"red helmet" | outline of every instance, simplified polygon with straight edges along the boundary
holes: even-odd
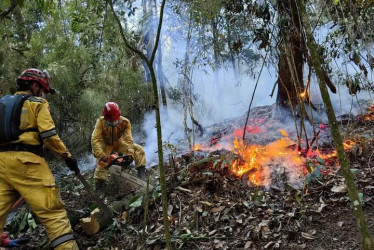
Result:
[[[49,93],[54,94],[55,92],[55,90],[54,89],[50,87],[50,82],[49,84],[50,77],[48,71],[41,71],[37,69],[33,68],[29,68],[22,72],[20,76],[17,79],[17,84],[18,84],[22,81],[35,81],[39,83],[43,89],[44,89],[45,93]]]
[[[104,118],[108,121],[118,121],[120,116],[120,110],[118,104],[114,102],[107,102],[104,107],[103,110],[103,114]]]

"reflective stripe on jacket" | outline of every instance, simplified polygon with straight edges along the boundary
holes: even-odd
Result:
[[[62,141],[59,137],[55,128],[55,125],[51,116],[48,102],[44,98],[33,96],[29,98],[24,102],[21,113],[20,124],[20,129],[23,130],[33,129],[37,128],[38,131],[34,131],[26,132],[20,135],[19,140],[12,142],[13,143],[19,143],[31,145],[40,145],[44,144],[52,151],[57,154],[66,156],[71,158],[71,156],[66,147]],[[20,94],[27,94],[31,95],[31,91],[20,91],[15,93],[15,95]]]

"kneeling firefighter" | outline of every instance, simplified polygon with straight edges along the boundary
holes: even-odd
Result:
[[[91,139],[92,152],[97,159],[97,164],[94,175],[96,188],[97,191],[101,191],[103,188],[108,177],[108,171],[103,167],[110,159],[111,152],[117,152],[126,155],[130,158],[130,161],[134,160],[136,168],[138,172],[138,177],[142,179],[146,179],[146,159],[143,147],[133,142],[131,130],[131,124],[128,119],[120,115],[120,110],[118,104],[114,102],[107,102],[103,109],[103,115],[97,121]]]
[[[56,92],[50,86],[48,72],[30,68],[24,71],[17,79],[17,92],[13,95],[3,96],[0,100],[0,214],[0,246],[13,247],[25,242],[19,239],[9,239],[6,234],[2,233],[7,216],[17,199],[22,196],[45,227],[53,249],[78,249],[72,231],[70,223],[53,176],[47,162],[43,157],[42,146],[46,146],[52,151],[62,156],[70,170],[79,173],[77,162],[71,155],[57,134],[48,103],[45,98],[46,94]]]

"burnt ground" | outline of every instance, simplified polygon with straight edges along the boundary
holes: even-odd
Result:
[[[283,186],[257,187],[231,174],[224,160],[232,156],[228,150],[217,150],[213,152],[189,152],[168,162],[166,166],[168,185],[168,209],[173,249],[360,249],[360,239],[342,175],[334,157],[324,164],[327,170],[319,178],[304,184],[302,189],[297,190],[288,185],[286,179]],[[142,224],[144,213],[144,195],[132,193],[127,195],[117,192],[110,186],[104,199],[117,213],[112,225],[93,236],[86,235],[79,222],[80,218],[88,216],[96,206],[79,181],[70,175],[59,178],[62,198],[65,203],[80,249],[164,249],[162,210],[159,185],[151,192],[146,234],[143,241]],[[342,126],[342,134],[357,143],[347,151],[355,177],[356,184],[362,197],[364,212],[368,221],[370,232],[374,235],[374,145],[373,132],[374,122],[357,119],[348,126]],[[33,239],[25,249],[47,249],[48,243],[44,229],[26,205],[22,205],[17,211],[18,213],[5,228],[16,235],[29,235]],[[86,172],[85,177],[92,182],[92,172]]]

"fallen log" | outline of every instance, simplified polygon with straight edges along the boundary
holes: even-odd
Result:
[[[189,170],[192,171],[196,168],[204,164],[213,162],[217,160],[221,159],[221,156],[214,156],[212,157],[208,157],[203,159],[189,164],[188,167]]]

